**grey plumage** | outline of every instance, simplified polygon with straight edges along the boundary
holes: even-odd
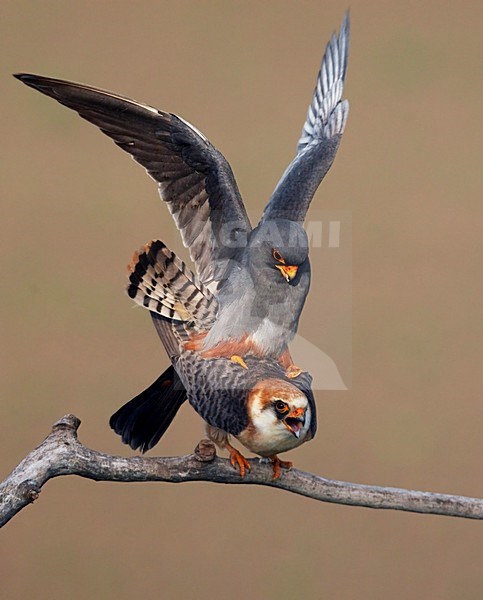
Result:
[[[106,91],[82,84],[29,74],[15,74],[16,78],[71,109],[77,111],[81,117],[96,125],[120,147],[132,156],[158,184],[159,191],[180,231],[184,243],[188,248],[200,279],[204,283],[218,282],[223,278],[225,263],[231,258],[251,227],[231,169],[226,160],[198,130],[180,117]]]
[[[249,422],[246,404],[248,394],[260,380],[269,379],[286,382],[296,387],[307,396],[312,411],[311,416],[310,430],[313,438],[316,431],[316,407],[311,387],[312,377],[307,373],[303,373],[297,378],[290,380],[285,376],[285,372],[275,360],[246,357],[247,370],[226,359],[202,359],[197,352],[184,352],[174,364],[180,378],[187,390],[189,402],[207,423],[236,437],[247,427]]]
[[[310,431],[311,438],[315,436],[317,426],[315,401],[311,388],[312,377],[307,373],[302,373],[295,379],[288,379],[283,368],[274,359],[262,359],[250,356],[246,357],[247,370],[229,360],[216,358],[208,359],[202,357],[199,352],[185,350],[182,344],[190,338],[181,320],[168,319],[152,311],[153,321],[163,344],[185,390],[185,396],[193,407],[208,424],[234,436],[239,435],[248,425],[247,399],[249,393],[259,381],[269,379],[293,385],[306,396],[311,410]],[[153,251],[139,256],[142,267],[138,272],[141,278],[151,279],[145,264],[149,262],[154,271],[159,271],[161,266],[154,264],[157,257],[164,261],[164,257],[168,252],[174,259],[170,267],[172,280],[175,268],[183,268],[183,274],[187,269],[184,264],[159,241],[152,245]],[[217,301],[206,288],[201,293],[194,282],[189,282],[184,289],[185,298],[202,293],[206,295],[203,310],[193,311],[190,326],[196,331],[208,329],[212,321],[212,316],[207,308],[209,304]],[[169,287],[159,289],[159,299],[162,303],[162,294],[170,295]],[[139,304],[144,304],[141,297],[134,295],[135,301]],[[153,250],[163,248],[163,253]],[[193,276],[187,271],[187,278]],[[188,312],[187,308],[182,311]]]
[[[249,335],[262,354],[275,357],[284,351],[296,332],[300,315],[310,283],[310,268],[302,225],[311,200],[320,182],[334,160],[347,119],[348,101],[341,98],[347,65],[349,37],[349,17],[346,13],[338,38],[334,35],[327,46],[295,158],[282,177],[268,203],[258,227],[252,230],[231,169],[226,160],[196,128],[177,116],[102,90],[74,83],[27,74],[15,75],[22,81],[79,113],[84,118],[96,125],[141,164],[157,182],[162,199],[166,202],[193,260],[200,283],[208,287],[219,298],[217,319],[205,342],[206,350],[227,340]],[[285,282],[271,256],[274,250],[280,251],[286,265],[299,267],[299,274],[290,281]],[[265,243],[255,247],[262,231]],[[173,306],[167,306],[165,313],[173,312]],[[297,254],[291,262],[288,257]]]
[[[294,385],[306,398],[296,394],[294,402],[307,405],[311,437],[316,433],[315,405],[310,387],[310,375],[303,373],[290,381],[279,363],[297,329],[300,316],[310,284],[310,268],[307,237],[303,229],[303,223],[313,195],[334,160],[347,121],[348,103],[342,96],[347,65],[349,38],[349,17],[346,13],[338,38],[334,35],[327,46],[295,157],[273,192],[258,226],[252,229],[231,168],[223,156],[196,128],[177,116],[106,91],[75,83],[28,74],[14,75],[22,82],[55,99],[98,127],[143,166],[157,183],[161,197],[172,215],[195,266],[195,275],[160,242],[155,242],[138,255],[130,277],[129,296],[151,312],[154,324],[179,377],[174,388],[167,371],[127,409],[118,411],[112,425],[132,445],[148,448],[159,439],[186,396],[209,425],[237,436],[243,429],[245,442],[250,437],[247,431],[247,393],[261,380],[280,382],[289,398]],[[248,338],[247,370],[228,360],[184,348],[193,333],[208,333],[203,342],[203,352],[214,351],[225,343]],[[139,430],[130,415],[131,408],[145,423],[157,413],[154,398],[171,407],[159,427],[147,425]],[[270,432],[268,421],[261,419],[258,439],[250,441],[260,454]],[[256,402],[270,402],[271,387],[256,396]],[[285,440],[280,448],[294,447],[293,440]]]
[[[217,297],[220,307],[216,320],[210,330],[205,342],[205,348],[212,348],[225,339],[238,339],[249,333],[254,345],[263,356],[279,357],[296,333],[299,319],[310,284],[310,263],[308,257],[308,241],[305,231],[298,224],[285,220],[263,222],[249,234],[247,248],[240,254],[239,262],[229,273],[226,281],[219,291]],[[272,254],[273,247],[277,249],[284,257],[287,263],[298,267],[296,276],[289,282],[285,281],[278,270],[273,267],[274,260]]]
[[[317,79],[317,83],[298,144],[296,156],[283,175],[276,187],[265,209],[262,220],[285,219],[303,223],[312,198],[320,183],[332,164],[339,146],[345,127],[349,111],[349,104],[347,100],[342,100],[343,87],[347,68],[350,28],[350,19],[347,11],[337,38],[334,33],[327,47]]]

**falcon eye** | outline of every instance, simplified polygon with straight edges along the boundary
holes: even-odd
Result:
[[[288,411],[288,407],[287,406],[283,401],[277,401],[275,404],[275,408],[278,413],[285,413]]]
[[[272,251],[273,258],[277,261],[283,264],[285,264],[285,260],[284,259],[278,250],[274,248]]]

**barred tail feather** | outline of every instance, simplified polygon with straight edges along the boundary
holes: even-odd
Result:
[[[127,293],[137,304],[172,321],[179,322],[193,322],[197,327],[208,328],[215,320],[217,308],[217,301],[207,287],[203,285],[192,271],[172,252],[160,241],[152,241],[140,252],[136,253],[130,266],[131,271]]]

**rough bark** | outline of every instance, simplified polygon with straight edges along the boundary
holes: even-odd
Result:
[[[272,465],[260,463],[258,459],[251,459],[252,470],[242,479],[226,459],[219,458],[212,443],[207,440],[202,440],[193,454],[181,457],[144,457],[136,456],[128,458],[107,455],[87,448],[78,441],[76,433],[81,421],[73,415],[66,415],[54,425],[49,436],[18,465],[14,470],[0,485],[0,528],[23,508],[37,499],[44,484],[50,479],[63,475],[76,475],[99,481],[131,482],[146,481],[160,481],[176,483],[191,481],[206,481],[230,484],[251,484],[264,485],[288,491],[321,501],[373,508],[397,510],[478,519],[483,519],[483,500],[460,496],[357,484],[331,480],[297,470],[284,471],[278,480],[272,481]]]

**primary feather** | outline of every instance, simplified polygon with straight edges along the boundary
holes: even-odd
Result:
[[[262,220],[287,219],[303,223],[312,198],[320,183],[332,164],[338,149],[348,116],[349,104],[347,100],[342,100],[343,87],[347,68],[350,28],[349,13],[346,13],[338,37],[334,33],[327,46],[318,76],[316,86],[299,141],[295,158],[286,170],[276,187],[265,209]]]

